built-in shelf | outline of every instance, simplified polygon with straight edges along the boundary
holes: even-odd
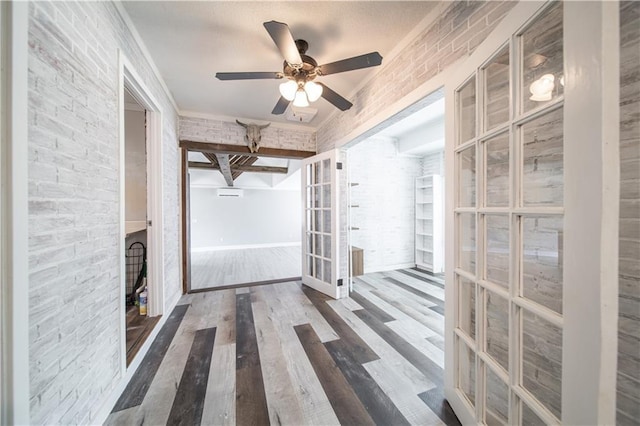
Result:
[[[146,221],[125,221],[125,232],[126,236],[130,235],[134,233],[146,230],[147,224],[146,226]]]
[[[416,177],[415,192],[415,258],[416,266],[434,273],[441,273],[444,269],[444,251],[443,192],[442,177],[438,175]]]

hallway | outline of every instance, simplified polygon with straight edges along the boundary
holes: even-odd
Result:
[[[292,282],[185,295],[172,313],[108,419],[107,424],[237,424],[241,425],[288,424],[292,425],[327,424],[460,424],[443,397],[443,280],[411,269],[364,275],[355,279],[353,298],[334,301],[296,282]]]

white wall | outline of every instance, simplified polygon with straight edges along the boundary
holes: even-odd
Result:
[[[421,160],[417,158],[397,155],[394,141],[371,138],[360,143],[349,150],[349,165],[351,176],[351,182],[360,184],[351,188],[351,204],[360,206],[351,208],[351,226],[360,229],[351,231],[351,244],[364,250],[364,273],[393,269],[401,265],[414,264],[414,253],[415,199],[414,186],[415,178],[421,174]]]
[[[110,2],[29,2],[28,64],[29,68],[28,120],[29,240],[29,354],[30,424],[92,424],[98,422],[112,391],[122,384],[121,329],[121,261],[119,158],[119,111],[118,107],[119,51],[125,55],[162,110],[162,153],[163,245],[163,266],[165,307],[170,308],[180,296],[180,241],[179,164],[177,133],[177,113],[171,100],[115,4]]]
[[[229,248],[238,246],[299,244],[301,240],[301,190],[243,189],[244,197],[217,197],[217,188],[191,187],[191,246],[193,250]]]
[[[125,110],[125,221],[145,221],[147,218],[147,187],[146,160],[145,111]]]

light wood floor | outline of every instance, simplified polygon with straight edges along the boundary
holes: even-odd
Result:
[[[356,280],[351,298],[336,301],[296,282],[187,294],[171,314],[143,362],[117,403],[107,421],[111,425],[189,424],[194,425],[374,425],[459,425],[443,394],[443,280],[411,269],[364,275]]]
[[[281,247],[260,248],[197,252],[191,254],[191,290],[197,290],[265,281],[294,278],[301,276],[301,246]]]

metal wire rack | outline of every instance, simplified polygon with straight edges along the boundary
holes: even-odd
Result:
[[[144,244],[140,242],[133,242],[126,251],[125,258],[126,256],[126,302],[129,304],[135,304],[135,291],[142,281],[146,259],[146,248]]]

